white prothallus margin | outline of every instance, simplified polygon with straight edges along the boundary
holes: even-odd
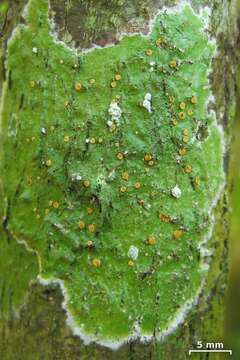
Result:
[[[60,286],[64,298],[62,306],[66,313],[67,318],[66,322],[72,330],[73,334],[79,336],[85,344],[95,342],[100,345],[116,350],[125,343],[129,342],[133,340],[138,340],[142,342],[148,342],[154,339],[161,341],[167,336],[174,332],[177,328],[184,320],[189,310],[195,306],[198,302],[199,296],[203,289],[205,283],[205,279],[202,280],[201,284],[194,297],[185,302],[185,303],[179,310],[173,319],[170,320],[166,329],[153,335],[145,335],[141,333],[141,329],[136,325],[130,336],[123,338],[117,338],[114,340],[99,338],[93,335],[87,334],[76,322],[68,307],[68,294],[64,283],[65,282],[59,279],[45,279],[40,275],[42,273],[41,258],[39,254],[35,250],[30,248],[25,240],[15,238],[17,242],[24,245],[27,251],[34,252],[37,256],[40,274],[38,275],[38,282],[44,285],[57,284]],[[204,247],[212,235],[215,223],[215,220],[212,214],[212,211],[220,199],[224,188],[225,188],[225,179],[218,190],[209,210],[209,214],[212,219],[212,225],[209,232],[200,245],[200,248],[204,250]],[[170,13],[181,11],[184,6],[187,5],[191,7],[191,2],[180,0],[177,6],[175,6],[169,9],[165,7],[158,11],[152,20],[150,21],[148,34],[151,33],[156,19],[159,14],[163,12]],[[206,28],[208,27],[208,18],[211,13],[210,8],[206,7],[202,7],[200,12],[197,16],[201,17]],[[0,107],[0,133],[1,131],[1,121],[5,95],[6,93],[6,81],[3,85]],[[55,42],[64,45],[69,50],[78,55],[78,50],[71,48],[61,41],[57,39],[57,34],[52,31],[51,34]],[[219,130],[222,140],[223,155],[224,155],[225,147],[224,134],[221,126],[218,124],[215,115],[215,127]],[[18,34],[18,30],[26,25],[19,24],[13,32],[9,42]],[[32,0],[29,0],[23,11],[23,16],[27,19],[29,4],[30,6]],[[119,37],[130,36],[140,34],[144,37],[148,36],[141,33],[126,33],[122,32]],[[81,51],[86,53],[102,47],[95,45],[90,48],[82,50]],[[205,265],[202,260],[202,270],[206,271]],[[53,29],[53,23],[49,20],[51,29]],[[210,39],[208,40],[215,44],[215,39]],[[110,44],[105,47],[113,46],[116,44]],[[209,100],[213,101],[214,99],[212,95]],[[194,350],[190,350],[191,352],[195,352]]]

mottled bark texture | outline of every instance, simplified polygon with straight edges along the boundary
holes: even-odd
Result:
[[[72,335],[71,331],[65,322],[66,316],[61,306],[62,294],[58,287],[51,286],[47,288],[36,284],[29,287],[29,293],[26,301],[19,313],[18,317],[11,316],[0,323],[0,359],[5,360],[35,360],[40,359],[48,360],[82,359],[96,360],[106,359],[123,360],[164,359],[188,359],[188,349],[194,347],[198,340],[207,341],[219,341],[223,340],[224,318],[224,307],[228,276],[228,238],[229,232],[228,195],[231,184],[231,179],[228,171],[232,132],[236,102],[236,71],[238,55],[238,48],[240,44],[237,14],[237,3],[233,0],[219,0],[209,1],[193,0],[192,4],[197,11],[204,5],[208,5],[214,9],[211,20],[211,34],[217,38],[218,52],[214,64],[214,70],[211,76],[212,87],[216,100],[215,108],[219,122],[223,124],[226,140],[227,150],[225,158],[225,169],[227,177],[227,184],[225,192],[215,210],[216,224],[212,240],[215,250],[206,286],[200,297],[198,305],[191,311],[184,322],[173,335],[169,336],[163,343],[154,342],[146,344],[134,342],[122,346],[119,350],[115,351],[92,344],[86,347],[79,338]],[[88,47],[92,44],[104,45],[110,41],[117,41],[119,31],[147,31],[149,18],[164,5],[169,6],[174,5],[174,1],[149,0],[145,1],[106,0],[67,0],[50,0],[51,6],[51,17],[55,24],[59,37],[73,46]],[[0,83],[5,79],[4,64],[6,42],[15,26],[22,21],[21,12],[26,2],[21,0],[10,0],[7,11],[3,12],[0,19],[0,49],[1,69]],[[209,356],[202,354],[191,358],[198,359],[216,359],[224,358],[214,354]],[[0,241],[7,241],[3,236]]]

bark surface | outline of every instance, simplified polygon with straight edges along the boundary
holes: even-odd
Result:
[[[66,315],[61,306],[62,296],[59,286],[44,287],[36,283],[29,286],[28,293],[25,303],[20,309],[18,317],[14,316],[14,310],[11,306],[11,290],[5,291],[6,286],[1,285],[0,292],[0,305],[2,313],[3,296],[9,298],[9,316],[1,316],[0,331],[0,358],[4,360],[34,360],[42,359],[46,360],[85,359],[97,360],[106,359],[123,360],[188,359],[188,349],[196,347],[197,340],[205,342],[222,340],[224,335],[224,307],[228,277],[228,245],[229,231],[228,196],[231,186],[231,177],[228,172],[232,133],[236,104],[236,70],[240,43],[238,23],[237,5],[234,0],[210,1],[193,0],[192,5],[198,12],[204,4],[210,6],[213,10],[211,21],[211,35],[217,38],[218,53],[214,61],[214,70],[211,76],[211,83],[216,102],[214,106],[219,123],[223,125],[226,142],[225,168],[227,183],[225,191],[215,210],[216,222],[212,240],[215,250],[208,277],[207,285],[201,293],[198,303],[175,333],[160,343],[156,341],[144,344],[137,342],[132,342],[123,346],[119,350],[115,351],[93,344],[86,347],[79,338],[73,335],[66,323]],[[146,31],[148,27],[148,22],[155,12],[163,6],[174,6],[174,1],[149,0],[145,1],[120,1],[116,0],[106,1],[59,1],[51,0],[51,18],[55,23],[59,38],[65,41],[70,45],[85,48],[95,44],[104,45],[110,42],[118,42],[118,33],[122,31]],[[5,77],[4,61],[7,41],[17,24],[23,21],[21,13],[26,2],[21,0],[15,1],[11,0],[0,15],[0,56],[1,62],[0,83],[4,81]],[[195,355],[194,359],[221,359],[220,355],[214,354],[210,356],[204,355]],[[0,241],[9,243],[8,235],[3,222]]]

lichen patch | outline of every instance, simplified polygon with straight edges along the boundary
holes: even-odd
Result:
[[[211,212],[224,181],[222,162],[223,156],[222,136],[212,116],[207,113],[207,105],[210,94],[208,80],[214,48],[203,29],[203,21],[187,6],[176,12],[162,12],[156,17],[150,35],[126,36],[115,46],[78,53],[55,41],[50,33],[47,0],[30,0],[26,17],[26,25],[18,27],[8,45],[7,69],[9,86],[5,86],[1,109],[1,142],[3,147],[1,172],[4,194],[12,211],[8,221],[9,230],[38,254],[40,270],[39,277],[43,283],[58,282],[62,288],[68,320],[75,332],[87,341],[93,340],[111,347],[138,336],[143,340],[152,339],[154,333],[159,340],[173,331],[194,303],[203,283],[211,253],[203,249],[209,238],[213,224]],[[24,60],[24,67],[17,66]],[[16,153],[18,161],[13,160]]]

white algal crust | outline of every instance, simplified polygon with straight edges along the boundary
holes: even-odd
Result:
[[[128,257],[135,261],[138,259],[139,251],[140,250],[136,247],[132,245],[131,245],[128,251]]]
[[[147,93],[144,98],[143,105],[144,108],[150,113],[152,113],[152,105],[151,103],[152,99],[152,95],[149,93]]]
[[[107,124],[110,128],[113,124],[116,124],[118,127],[120,124],[120,120],[122,115],[122,111],[117,102],[113,101],[112,101],[109,107],[108,112],[111,117],[111,121],[108,121]]]
[[[182,196],[182,192],[180,188],[179,188],[177,184],[175,187],[171,189],[171,192],[172,196],[178,199]]]
[[[122,338],[117,338],[114,340],[100,338],[93,334],[86,334],[84,331],[84,327],[77,324],[73,317],[69,308],[68,309],[69,298],[64,281],[57,279],[45,279],[41,276],[42,270],[41,258],[38,252],[30,248],[25,240],[21,240],[14,236],[15,240],[19,243],[24,245],[27,251],[36,253],[39,265],[39,272],[38,279],[39,283],[45,286],[52,284],[58,284],[60,287],[64,298],[62,305],[63,309],[65,309],[67,318],[66,322],[71,329],[74,335],[79,336],[86,345],[93,342],[111,349],[116,350],[124,344],[134,340],[138,340],[143,343],[152,341],[153,339],[161,342],[169,335],[173,333],[184,320],[189,311],[195,306],[196,306],[205,284],[205,277],[203,280],[195,295],[184,303],[172,319],[169,320],[169,323],[164,330],[160,331],[155,334],[143,334],[140,327],[138,327],[136,332],[136,323],[133,327],[132,332],[128,337]],[[215,219],[212,213],[212,211],[219,201],[225,188],[225,178],[217,192],[208,212],[211,219],[211,226],[207,235],[199,245],[200,250],[200,254],[205,255],[204,249],[208,243],[212,236],[215,223]],[[158,11],[150,22],[149,29],[150,34],[157,16],[162,12],[175,13],[181,11],[185,5],[192,6],[188,1],[180,0],[177,5],[169,9],[165,7]],[[57,39],[57,33],[51,31],[50,35],[51,35],[55,43],[63,46],[76,55],[80,52],[77,49],[69,47],[64,42]],[[209,7],[202,7],[200,13],[201,14],[196,14],[191,7],[194,14],[203,20],[207,29],[209,17],[207,20],[205,9],[210,15],[211,13]],[[3,106],[7,88],[7,80],[3,85],[0,107],[0,132],[1,130],[1,125]],[[218,130],[222,140],[223,155],[225,150],[225,141],[222,127],[217,123],[216,114],[215,115],[215,120],[214,125]],[[19,30],[28,25],[19,24],[14,30],[11,37],[8,42],[9,43],[19,34]],[[200,269],[207,274],[208,266],[206,268],[206,259],[201,258]],[[144,37],[149,37],[139,32],[130,34],[122,32],[120,37],[129,36],[133,36],[139,34]],[[27,18],[29,6],[32,0],[29,0],[24,9],[23,16]],[[87,53],[93,51],[97,48],[102,49],[102,47],[94,45],[90,48],[84,50],[83,52]],[[215,44],[215,39],[209,37],[209,41]],[[53,22],[49,21],[50,26],[53,30]],[[108,45],[104,47],[111,47],[115,45],[114,43]]]
[[[82,177],[80,173],[72,173],[71,178],[72,181],[81,181],[82,179]]]

